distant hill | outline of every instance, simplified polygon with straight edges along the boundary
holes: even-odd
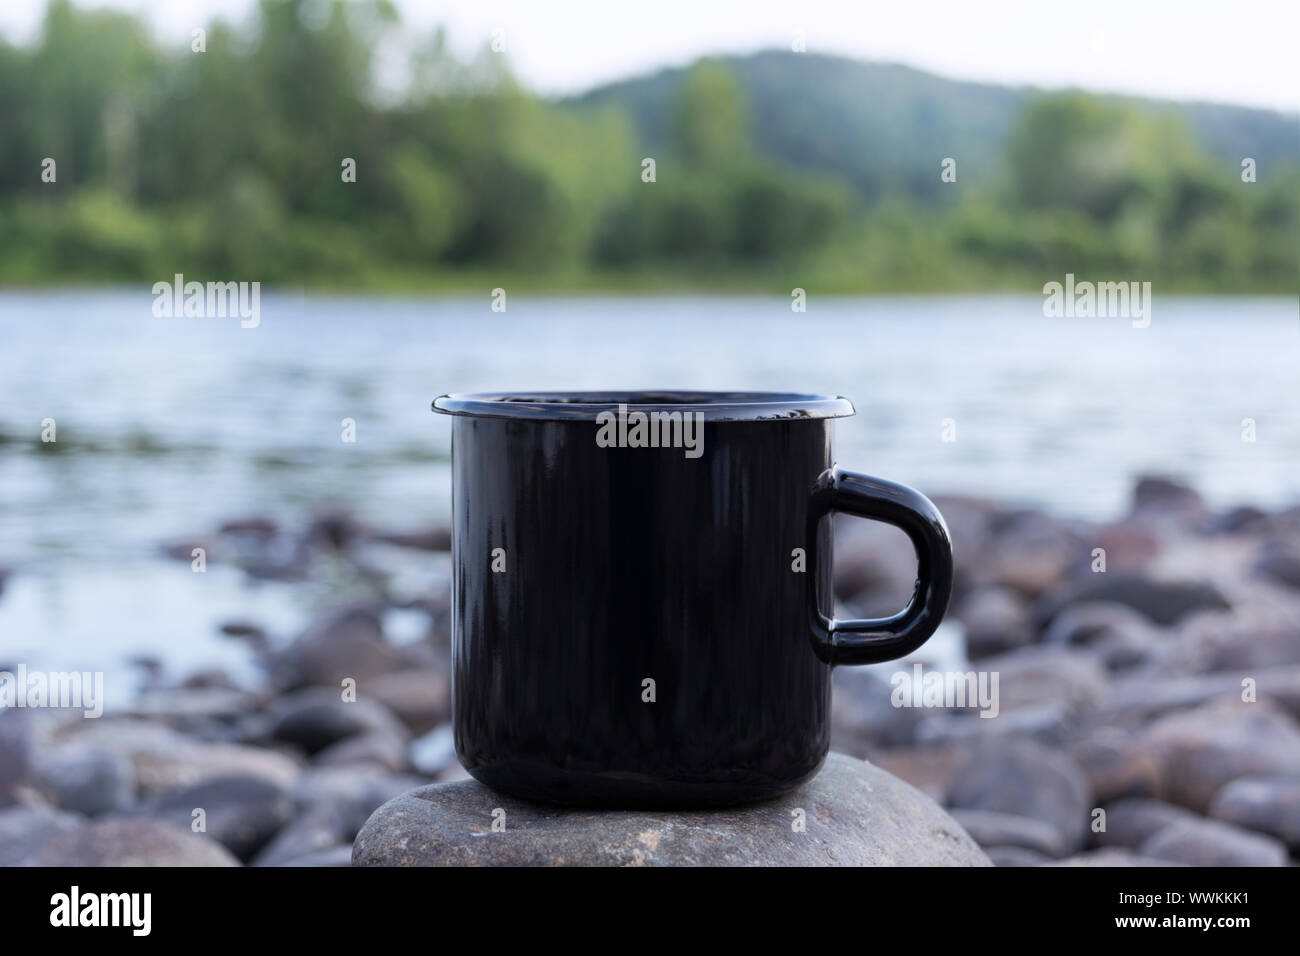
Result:
[[[1040,90],[951,80],[907,66],[771,50],[747,56],[717,58],[731,68],[749,95],[755,141],[768,155],[794,167],[835,173],[869,199],[902,193],[934,202],[952,197],[938,182],[939,159],[957,156],[962,178],[993,172],[1005,137],[1026,101]],[[1124,98],[1154,112],[1174,111],[1185,115],[1189,130],[1207,151],[1236,167],[1243,156],[1254,156],[1262,171],[1279,160],[1300,163],[1300,117],[1265,110],[1206,103]],[[648,154],[663,145],[668,116],[686,68],[674,68],[596,88],[566,102],[580,106],[616,105],[628,112]]]

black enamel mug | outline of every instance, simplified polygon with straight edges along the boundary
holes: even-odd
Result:
[[[952,580],[951,544],[943,518],[930,501],[912,488],[836,468],[832,444],[833,419],[854,414],[844,398],[782,393],[644,391],[458,394],[437,398],[433,409],[452,416],[453,582],[452,642],[454,738],[459,759],[473,778],[510,795],[554,803],[627,806],[710,806],[775,797],[815,775],[828,753],[831,667],[876,662],[906,655],[928,639],[946,611]],[[919,568],[908,605],[889,619],[833,620],[831,513],[842,512],[898,526],[914,544]]]

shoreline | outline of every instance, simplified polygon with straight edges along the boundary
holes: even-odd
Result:
[[[1289,830],[1290,778],[1300,775],[1300,506],[1269,512],[1257,508],[1209,509],[1193,489],[1164,478],[1143,478],[1124,519],[1103,523],[1060,519],[1042,510],[1008,507],[969,497],[935,497],[953,532],[958,580],[948,618],[964,630],[962,673],[986,678],[976,699],[898,702],[897,674],[924,668],[952,681],[925,646],[909,658],[872,668],[837,668],[833,676],[832,750],[876,763],[946,806],[996,863],[1129,865],[1152,860],[1210,865],[1282,865],[1300,850],[1300,833]],[[42,709],[0,711],[0,821],[20,817],[54,846],[91,826],[132,833],[142,816],[176,823],[196,804],[230,822],[175,849],[177,863],[347,864],[356,833],[380,803],[420,786],[463,779],[450,732],[449,579],[444,573],[413,588],[396,573],[415,556],[444,556],[451,540],[445,526],[399,531],[370,527],[339,511],[292,529],[262,515],[229,521],[205,536],[164,544],[164,556],[186,562],[199,540],[250,579],[304,585],[325,575],[336,598],[295,634],[278,633],[252,617],[226,619],[220,631],[259,661],[259,680],[245,684],[219,668],[173,676],[160,664],[129,708],[89,720]],[[871,616],[895,611],[908,594],[913,568],[885,525],[852,520],[836,527],[836,589],[839,616]],[[44,859],[41,840],[0,849],[0,864]],[[338,674],[354,680],[355,702],[339,694]],[[393,611],[406,615],[402,639],[388,622]],[[1108,830],[1089,828],[1098,809],[1110,817]]]

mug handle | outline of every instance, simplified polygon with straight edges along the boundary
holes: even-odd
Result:
[[[813,647],[819,659],[831,665],[874,663],[904,656],[922,645],[935,632],[947,608],[952,589],[953,559],[949,533],[941,513],[927,497],[907,486],[833,467],[820,475],[813,490],[808,519],[808,589]],[[892,524],[905,532],[913,543],[919,569],[911,598],[903,610],[887,618],[837,621],[822,614],[818,597],[819,573],[817,567],[821,519],[835,511]]]

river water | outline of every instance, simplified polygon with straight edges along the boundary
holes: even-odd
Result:
[[[505,313],[491,311],[491,297],[423,299],[262,294],[258,327],[242,328],[239,318],[155,318],[149,290],[0,291],[0,567],[12,569],[0,601],[0,661],[81,669],[117,669],[131,653],[156,654],[180,671],[202,665],[245,666],[242,650],[217,636],[213,624],[229,617],[254,618],[290,634],[321,599],[289,584],[251,584],[232,570],[199,575],[158,556],[158,543],[199,534],[230,518],[267,514],[290,526],[325,508],[341,508],[388,526],[424,526],[446,518],[449,504],[449,422],[428,410],[440,392],[472,389],[682,387],[830,392],[850,397],[859,414],[836,423],[840,464],[913,484],[930,494],[963,493],[1038,505],[1086,518],[1119,516],[1139,472],[1162,472],[1191,480],[1213,504],[1292,504],[1300,499],[1300,322],[1294,298],[1155,298],[1147,329],[1122,318],[1046,318],[1041,296],[812,297],[804,314],[792,313],[788,299],[720,296],[509,298]],[[356,442],[342,442],[342,419],[355,420]],[[51,418],[57,442],[40,441]]]

